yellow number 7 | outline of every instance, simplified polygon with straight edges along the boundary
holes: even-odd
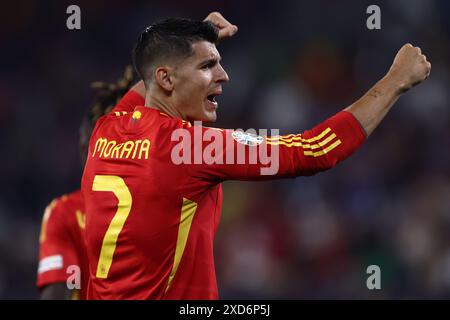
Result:
[[[100,253],[96,274],[96,278],[107,278],[111,265],[118,237],[130,212],[132,204],[132,197],[129,189],[122,178],[117,176],[103,175],[96,175],[93,182],[92,189],[94,191],[110,191],[118,198],[118,205],[117,210],[104,236]]]
[[[109,191],[114,193],[118,200],[118,208],[104,236],[97,267],[96,276],[98,278],[106,279],[108,275],[111,266],[118,237],[130,212],[132,204],[132,197],[128,187],[121,177],[109,175],[96,175],[93,182],[92,191]],[[171,284],[176,273],[185,249],[190,229],[198,204],[188,199],[183,198],[180,221],[173,264],[166,287],[166,292]]]

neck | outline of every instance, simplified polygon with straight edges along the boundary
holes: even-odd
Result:
[[[145,102],[145,106],[158,110],[165,113],[173,118],[176,118],[186,120],[183,116],[174,105],[165,99],[162,99],[156,95],[149,91],[146,92]]]

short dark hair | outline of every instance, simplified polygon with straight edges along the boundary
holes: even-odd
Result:
[[[139,75],[145,82],[152,78],[153,68],[164,59],[182,59],[188,57],[193,53],[192,48],[193,43],[199,41],[207,41],[212,43],[216,43],[218,38],[218,29],[214,24],[208,21],[201,21],[182,18],[171,18],[156,23],[146,28],[142,31],[134,48],[133,53],[133,62],[136,70]]]

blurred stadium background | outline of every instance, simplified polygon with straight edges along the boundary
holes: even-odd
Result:
[[[354,156],[330,171],[312,177],[266,183],[228,182],[224,184],[224,210],[215,244],[219,291],[222,299],[371,299],[450,298],[450,29],[450,1],[417,0],[385,1],[225,1],[48,1],[19,0],[1,3],[0,99],[1,187],[0,198],[0,299],[35,299],[39,295],[34,285],[36,276],[40,222],[45,207],[54,197],[78,189],[81,173],[78,146],[78,126],[93,97],[89,84],[96,80],[115,81],[130,61],[131,49],[139,31],[156,19],[173,16],[183,16],[202,19],[211,11],[217,10],[241,29],[235,37],[219,46],[224,66],[231,79],[220,99],[218,126],[233,128],[280,128],[283,134],[307,129],[356,100],[387,71],[397,50],[407,41],[421,47],[433,66],[431,77],[425,83],[402,98],[380,127]],[[81,7],[82,30],[70,32],[66,27],[66,7],[74,3]],[[382,29],[371,31],[366,28],[366,7],[374,3],[381,7]],[[380,265],[382,290],[366,289],[366,268],[371,264]]]

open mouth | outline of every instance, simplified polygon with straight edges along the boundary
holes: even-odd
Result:
[[[212,94],[207,96],[208,101],[215,103],[217,103],[217,101],[215,100],[217,96],[216,94]]]
[[[217,90],[216,92],[212,93],[207,96],[207,100],[209,108],[209,109],[214,110],[216,110],[218,108],[218,104],[216,100],[216,97],[220,95],[221,93],[222,92]]]

